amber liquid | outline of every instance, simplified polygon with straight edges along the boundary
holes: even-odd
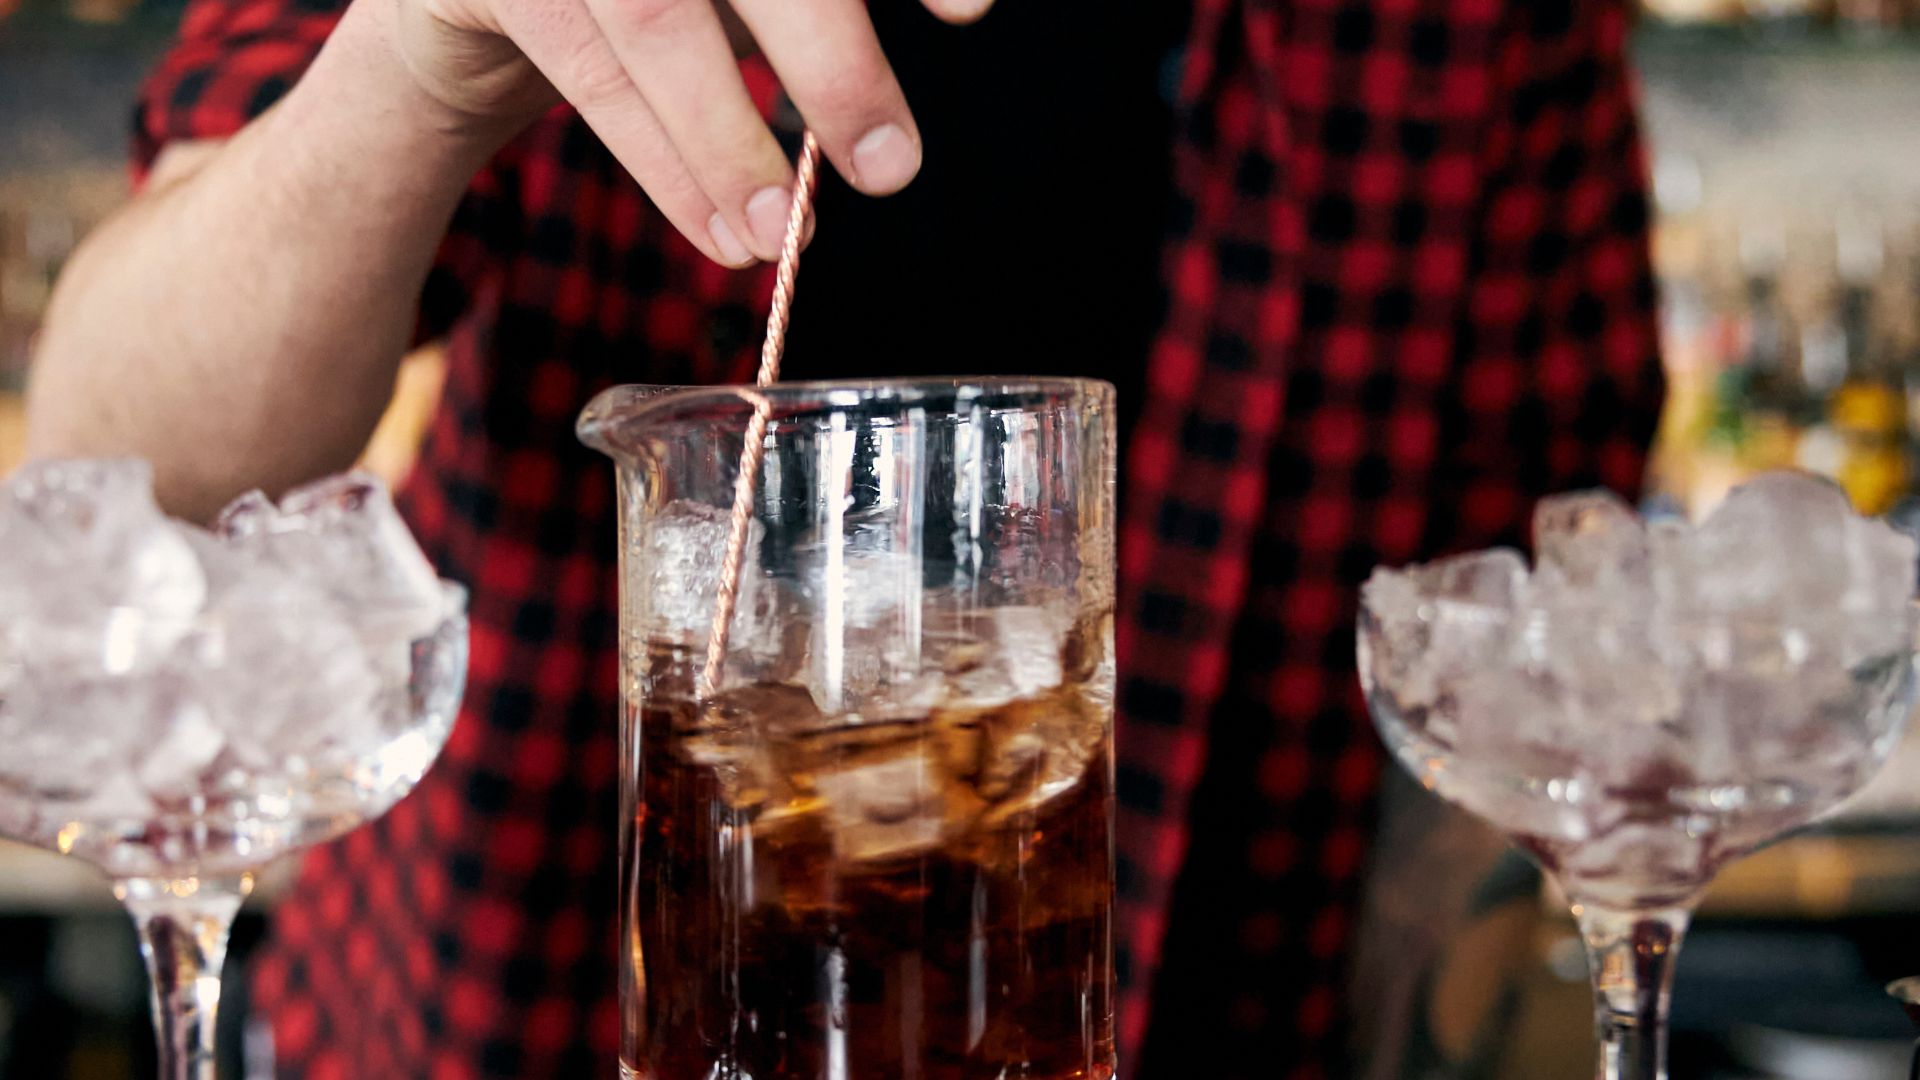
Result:
[[[628,722],[637,721],[640,783],[625,871],[622,1073],[649,1080],[859,1080],[1062,1080],[1113,1076],[1111,711],[1103,696],[1074,685],[992,708],[935,708],[921,715],[851,725],[822,717],[799,687],[761,686],[733,692],[702,708],[680,700],[630,704]]]

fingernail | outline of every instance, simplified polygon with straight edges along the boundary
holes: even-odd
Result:
[[[709,233],[715,247],[723,259],[731,266],[739,267],[754,261],[754,256],[739,239],[737,235],[721,214],[716,212],[709,220]]]
[[[784,243],[791,206],[791,196],[787,190],[777,187],[768,187],[760,190],[751,197],[746,207],[746,213],[763,257],[776,258]]]
[[[994,0],[946,0],[944,7],[949,18],[967,22],[978,20],[993,6]]]
[[[921,160],[921,151],[916,142],[898,125],[888,124],[867,133],[856,145],[852,153],[857,185],[868,194],[889,194],[906,186],[916,176]]]

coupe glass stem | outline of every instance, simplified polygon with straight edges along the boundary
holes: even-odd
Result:
[[[1691,914],[1687,906],[1625,911],[1577,902],[1574,908],[1586,946],[1595,996],[1596,1026],[1600,1047],[1597,1080],[1667,1080],[1668,1015],[1673,966]]]
[[[221,974],[233,919],[251,887],[250,877],[225,878],[140,878],[117,881],[115,891],[134,918],[151,983],[151,999],[161,1080],[215,1080],[216,1022],[221,989]]]

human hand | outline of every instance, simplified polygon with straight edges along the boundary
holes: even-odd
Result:
[[[855,189],[878,196],[906,187],[921,167],[919,132],[861,0],[733,0],[726,18],[712,0],[364,0],[398,4],[395,45],[405,69],[423,91],[458,118],[484,129],[517,129],[561,98],[572,104],[671,222],[710,257],[728,266],[777,257],[784,236],[793,177],[790,163],[749,96],[735,59],[736,49],[757,45],[818,138],[826,156]],[[932,13],[951,23],[966,23],[983,16],[994,0],[921,0]]]

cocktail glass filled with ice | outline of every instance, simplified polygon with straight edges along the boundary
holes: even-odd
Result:
[[[211,532],[165,518],[154,503],[149,468],[138,462],[56,461],[29,465],[0,487],[0,834],[87,861],[106,873],[137,924],[152,983],[162,1078],[208,1080],[214,1076],[214,1025],[229,926],[259,867],[293,850],[336,837],[383,813],[414,787],[448,738],[466,676],[465,593],[437,578],[377,481],[356,474],[291,492],[278,505],[255,494],[232,505]]]
[[[1536,564],[1509,550],[1483,551],[1401,571],[1378,570],[1364,589],[1359,643],[1362,677],[1378,727],[1395,756],[1429,788],[1504,830],[1551,874],[1571,901],[1589,951],[1604,1080],[1665,1078],[1666,1007],[1673,961],[1694,904],[1720,867],[1832,808],[1865,784],[1885,760],[1906,725],[1914,696],[1916,545],[1885,524],[1857,517],[1838,488],[1810,476],[1765,474],[1737,490],[1698,526],[1677,520],[1644,521],[1606,492],[1573,494],[1543,501],[1534,520]]]
[[[785,384],[765,390],[609,391],[582,418],[582,437],[620,462],[623,669],[622,1076],[658,1080],[872,1077],[1098,1079],[1113,1075],[1112,858],[1113,404],[1106,384],[1061,380]],[[705,677],[746,429],[758,403],[767,416],[723,666]]]

